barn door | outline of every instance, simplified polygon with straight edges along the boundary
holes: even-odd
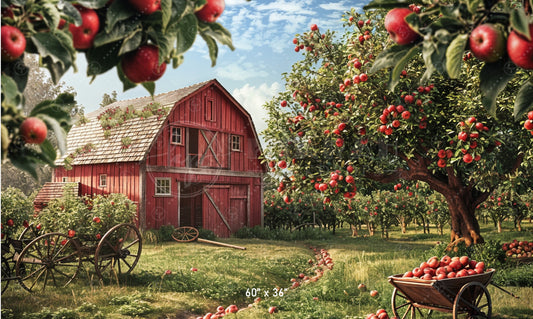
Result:
[[[230,192],[230,206],[229,208],[230,212],[229,214],[230,218],[229,223],[233,231],[235,231],[245,226],[249,226],[249,195],[248,185],[232,185]]]
[[[229,194],[230,190],[230,186],[224,185],[213,185],[211,186],[205,186],[203,192],[203,209],[204,207],[203,220],[204,228],[211,230],[219,237],[229,237],[233,230],[230,223],[230,212],[229,210],[230,198]]]
[[[222,133],[205,130],[199,130],[198,143],[199,154],[198,163],[198,167],[209,168],[223,168],[227,167],[227,155],[225,143],[223,138],[221,138]]]

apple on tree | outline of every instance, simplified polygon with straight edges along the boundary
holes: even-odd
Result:
[[[469,39],[470,50],[475,57],[482,61],[490,63],[497,61],[505,55],[505,38],[502,31],[495,24],[487,23],[477,26],[471,33]]]
[[[125,75],[131,82],[138,83],[155,81],[163,75],[166,69],[166,63],[159,64],[159,48],[153,45],[142,45],[137,50],[127,53],[122,59],[121,64],[122,70]]]
[[[21,135],[24,139],[26,143],[31,144],[39,144],[43,143],[47,136],[47,127],[43,120],[36,117],[29,117],[23,121],[19,129]]]
[[[525,37],[519,34],[513,30],[509,35],[507,42],[507,52],[512,62],[519,67],[526,69],[533,69],[533,23],[529,25],[529,32],[532,38],[529,40]]]
[[[93,45],[94,39],[99,30],[100,24],[98,16],[95,10],[76,5],[76,7],[80,14],[82,19],[82,24],[79,26],[72,24],[69,25],[69,29],[72,34],[73,40],[73,45],[75,49],[81,50],[90,49]]]
[[[199,20],[208,23],[212,23],[216,21],[220,16],[223,12],[225,8],[225,0],[207,0],[207,2],[200,10],[195,13]]]
[[[161,8],[161,0],[129,0],[129,3],[139,12],[145,15],[150,15]]]
[[[1,56],[2,60],[10,62],[14,61],[20,57],[24,53],[26,46],[26,39],[24,35],[17,27],[7,25],[1,26]]]
[[[413,30],[405,20],[405,16],[406,17],[414,12],[409,9],[405,8],[395,8],[388,12],[385,18],[385,28],[389,34],[393,41],[400,45],[405,45],[413,43],[419,39],[418,33]]]

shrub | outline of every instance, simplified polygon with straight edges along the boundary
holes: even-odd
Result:
[[[199,238],[201,238],[209,240],[215,240],[216,238],[216,236],[214,232],[210,230],[201,228],[199,228]]]
[[[175,229],[174,226],[170,225],[164,225],[160,227],[157,233],[158,235],[158,241],[160,242],[164,242],[173,241],[172,235]]]
[[[9,187],[1,193],[2,213],[1,211],[2,234],[2,240],[5,236],[10,237],[14,237],[21,232],[24,226],[22,225],[27,225],[30,215],[33,210],[33,203],[20,189]]]

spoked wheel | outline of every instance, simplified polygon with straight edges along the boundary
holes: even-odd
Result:
[[[137,227],[131,224],[123,224],[112,227],[101,239],[96,249],[95,256],[95,269],[98,276],[103,280],[105,272],[110,272],[114,275],[129,274],[136,265],[140,257],[142,248],[142,240],[141,235]]]
[[[392,295],[392,309],[393,315],[397,317],[402,319],[413,318],[429,318],[433,311],[427,309],[415,307],[411,301],[400,291],[396,288],[395,288]]]
[[[183,226],[185,227],[179,227],[175,229],[172,235],[173,239],[179,242],[191,242],[197,239],[199,235],[199,231],[196,228],[188,226]]]
[[[80,257],[78,242],[64,234],[58,233],[47,233],[36,238],[27,245],[16,259],[15,271],[21,286],[25,289],[31,292],[46,289],[47,286],[52,285],[55,287],[63,287],[70,283],[77,275],[81,266],[82,261]]]
[[[9,285],[9,284],[12,279],[13,273],[12,275],[12,270],[10,262],[5,258],[2,255],[1,262],[1,294],[2,292],[2,295]]]
[[[492,312],[492,307],[490,295],[488,291],[484,285],[478,282],[473,281],[466,284],[459,291],[454,301],[453,308],[453,319],[474,318],[491,318]]]
[[[25,246],[30,243],[30,242],[36,238],[41,235],[41,231],[37,229],[37,227],[32,223],[27,227],[23,230],[18,239],[22,244],[24,246]]]

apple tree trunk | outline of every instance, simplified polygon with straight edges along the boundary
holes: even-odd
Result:
[[[467,246],[468,246],[485,242],[480,233],[480,227],[477,219],[475,215],[475,206],[472,202],[471,197],[461,192],[456,192],[450,191],[443,194],[447,201],[450,213],[451,221],[451,243],[463,239]]]

